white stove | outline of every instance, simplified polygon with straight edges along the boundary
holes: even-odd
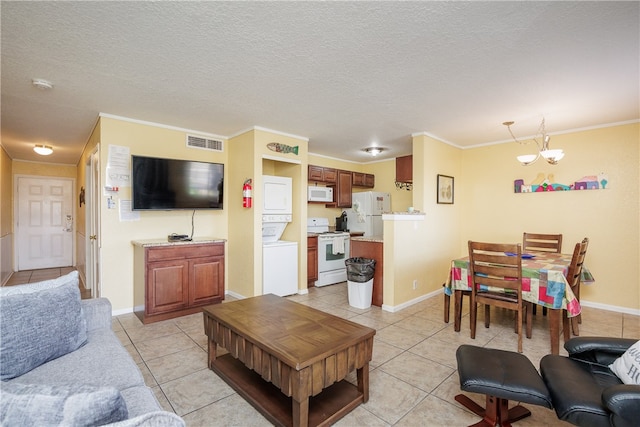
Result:
[[[349,245],[350,233],[341,231],[329,231],[329,220],[326,218],[308,218],[307,227],[308,233],[318,233],[318,279],[315,283],[315,286],[323,286],[343,282],[347,280],[345,260],[349,258]]]

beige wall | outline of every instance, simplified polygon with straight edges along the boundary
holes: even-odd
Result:
[[[115,197],[117,209],[106,209],[106,196],[100,195],[101,217],[101,232],[102,296],[109,298],[115,311],[129,309],[133,307],[133,240],[164,238],[170,233],[191,234],[191,222],[193,211],[141,211],[139,221],[120,221],[118,211],[121,200],[130,200],[131,188],[121,188]],[[104,178],[110,145],[129,147],[131,155],[142,155],[227,163],[226,152],[220,153],[186,147],[184,131],[103,117],[100,121],[100,155],[102,180]],[[225,210],[197,210],[194,217],[194,237],[210,237],[228,239],[228,205],[225,201]],[[224,195],[229,194],[228,185],[225,181]],[[225,179],[229,168],[225,167]]]
[[[423,134],[413,136],[413,204],[415,209],[425,213],[425,219],[408,221],[384,221],[385,260],[384,281],[384,306],[401,307],[412,301],[418,300],[432,293],[439,292],[448,272],[448,267],[451,259],[457,257],[457,252],[460,232],[459,228],[461,207],[459,204],[447,205],[436,203],[436,189],[437,174],[459,177],[461,150],[443,143]],[[416,289],[412,288],[415,279]]]
[[[415,208],[427,213],[425,221],[385,221],[385,305],[401,307],[428,295],[438,295],[448,273],[450,260],[467,254],[467,240],[521,242],[523,232],[563,233],[564,237],[563,252],[572,252],[574,244],[586,237],[591,240],[585,264],[596,278],[595,284],[582,287],[581,299],[587,305],[637,313],[640,308],[639,262],[640,254],[640,197],[638,187],[640,180],[640,125],[636,123],[552,136],[552,148],[562,148],[566,155],[558,165],[552,166],[542,160],[523,168],[514,157],[536,148],[509,143],[463,150],[445,144],[425,135],[415,135],[413,140],[414,174],[413,201]],[[521,177],[529,184],[538,174],[553,175],[555,182],[569,184],[587,175],[596,175],[601,172],[607,173],[609,180],[608,189],[548,193],[514,194],[513,182]],[[455,177],[455,203],[451,205],[437,204],[435,191],[437,173]],[[413,290],[413,279],[418,281],[417,289]]]
[[[12,230],[13,220],[13,204],[12,167],[10,158],[2,146],[0,144],[0,195],[1,199],[0,208],[0,285],[4,284],[10,277],[13,271],[13,234]]]
[[[525,153],[525,148],[513,143],[466,150],[462,152],[461,179],[456,180],[456,200],[462,210],[458,255],[466,254],[466,240],[479,240],[521,242],[523,231],[563,234],[563,252],[572,252],[574,245],[585,237],[591,239],[585,263],[596,278],[595,284],[581,287],[581,299],[587,304],[596,304],[639,310],[640,306],[640,238],[640,199],[638,187],[640,180],[639,160],[640,125],[637,123],[552,136],[551,148],[563,148],[565,156],[558,165],[552,166],[541,160],[527,167],[521,166],[515,159],[516,155]],[[608,189],[546,193],[514,194],[513,181],[521,177],[529,184],[540,172],[546,176],[553,174],[557,183],[570,183],[587,175],[596,175],[601,172],[607,173],[609,180]]]
[[[246,179],[254,179],[253,186],[255,190],[255,176],[260,174],[260,167],[253,154],[253,135],[250,131],[229,139],[227,144],[229,162],[233,167],[228,168],[227,176],[229,181],[229,188],[233,189],[226,198],[230,202],[224,207],[228,210],[229,226],[229,240],[227,244],[228,252],[228,278],[227,289],[237,296],[253,296],[254,290],[254,282],[261,277],[261,250],[255,241],[255,235],[261,233],[260,225],[254,218],[255,209],[242,208],[242,185]],[[254,207],[256,201],[254,196]]]
[[[306,289],[306,273],[307,269],[306,256],[306,200],[302,196],[302,187],[306,188],[307,170],[302,165],[306,165],[308,141],[304,138],[259,128],[254,128],[229,139],[230,164],[234,165],[230,180],[234,199],[230,207],[229,240],[229,279],[228,288],[231,293],[240,297],[249,297],[262,294],[262,195],[263,175],[273,175],[291,177],[293,186],[293,221],[287,227],[282,239],[298,242],[298,289]],[[242,208],[242,184],[248,178],[252,179],[253,189],[253,209]],[[298,147],[298,154],[274,152],[266,147],[272,142]]]
[[[71,178],[75,180],[77,173],[77,169],[75,165],[68,165],[44,163],[19,161],[12,161],[12,169],[13,175],[22,175],[45,176]]]
[[[640,223],[640,196],[638,190],[640,179],[640,125],[636,123],[552,136],[552,148],[564,148],[566,156],[557,166],[549,166],[541,160],[525,168],[514,159],[528,148],[511,143],[461,150],[422,134],[413,136],[414,187],[412,192],[395,189],[395,160],[357,164],[308,154],[306,141],[258,129],[227,140],[224,154],[186,148],[183,131],[102,117],[96,127],[77,167],[11,161],[3,150],[0,157],[0,186],[3,198],[0,213],[0,237],[12,233],[11,204],[6,202],[5,189],[15,174],[74,177],[77,189],[84,185],[86,157],[99,141],[103,179],[110,145],[127,146],[135,154],[205,160],[225,163],[225,209],[221,211],[197,211],[195,217],[195,235],[227,239],[227,289],[244,296],[258,295],[261,271],[260,218],[255,208],[250,211],[241,207],[241,183],[247,178],[254,178],[254,194],[263,172],[294,177],[299,198],[294,200],[296,215],[300,220],[287,230],[287,238],[299,240],[300,283],[306,283],[306,216],[328,217],[332,224],[341,209],[327,209],[322,204],[306,204],[307,163],[376,174],[376,190],[392,193],[392,211],[403,211],[410,205],[426,213],[425,221],[385,222],[385,252],[385,282],[394,284],[385,288],[385,305],[399,306],[439,292],[448,272],[450,260],[466,254],[466,243],[469,239],[519,242],[523,231],[560,232],[564,234],[564,252],[570,252],[573,244],[586,236],[590,238],[587,265],[596,278],[596,284],[582,287],[582,299],[586,304],[625,310],[640,311]],[[101,195],[102,225],[102,271],[103,294],[111,300],[115,311],[133,307],[133,251],[130,240],[161,238],[172,232],[190,233],[192,211],[142,212],[140,222],[120,222],[117,209],[106,210],[106,198]],[[539,174],[553,174],[556,182],[569,183],[591,174],[608,173],[609,189],[537,194],[513,194],[513,180],[520,178],[529,182]],[[455,176],[455,205],[436,204],[436,174]],[[302,147],[299,155],[281,155],[266,149],[266,143],[275,141]],[[78,212],[77,229],[84,232],[84,206]],[[121,189],[116,200],[130,198],[130,189]],[[287,164],[271,158],[280,156],[295,163]],[[413,279],[418,281],[417,290],[412,289]],[[260,196],[255,194],[254,203],[260,203]]]
[[[12,201],[13,197],[12,174],[12,161],[2,146],[0,146],[0,197],[3,199],[0,207],[0,237],[2,237],[12,233]]]

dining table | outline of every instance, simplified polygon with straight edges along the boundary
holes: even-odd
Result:
[[[559,354],[560,342],[560,326],[563,310],[567,311],[567,318],[578,316],[581,312],[581,304],[574,294],[566,278],[573,254],[568,254],[544,252],[522,253],[522,296],[523,300],[548,308],[549,316],[551,354]],[[448,304],[450,296],[454,295],[454,330],[459,333],[461,324],[463,291],[471,291],[469,268],[469,256],[452,260],[449,274],[444,284],[445,304],[445,322],[448,322]],[[581,283],[591,284],[596,281],[588,268],[583,265],[581,276]],[[568,328],[568,322],[564,322],[564,328]]]

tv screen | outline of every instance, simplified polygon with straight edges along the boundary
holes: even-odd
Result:
[[[132,160],[132,210],[214,209],[223,209],[223,188],[224,164],[216,163],[137,156],[133,155]]]

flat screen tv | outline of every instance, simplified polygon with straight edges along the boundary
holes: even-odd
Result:
[[[172,210],[183,209],[187,210],[204,209],[223,209],[223,187],[224,165],[219,163],[148,157],[132,155],[132,210]]]

